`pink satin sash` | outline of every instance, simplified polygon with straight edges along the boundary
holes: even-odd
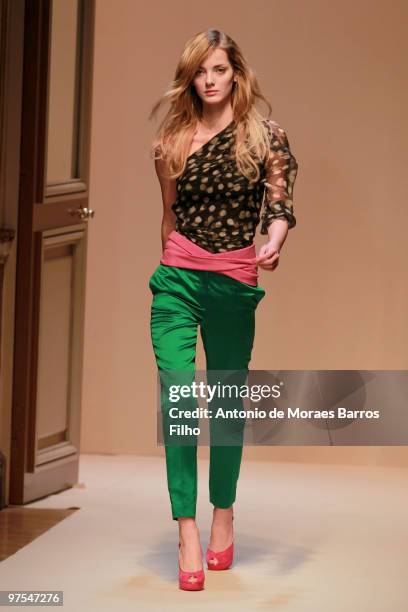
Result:
[[[254,243],[243,248],[227,252],[212,253],[197,245],[186,237],[175,230],[170,232],[165,247],[160,260],[160,264],[185,268],[217,272],[231,277],[239,281],[255,286],[258,284],[258,267],[256,261],[256,251]]]

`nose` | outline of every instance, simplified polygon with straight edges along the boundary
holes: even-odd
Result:
[[[209,74],[206,79],[206,85],[207,89],[210,85],[214,85],[214,78]]]

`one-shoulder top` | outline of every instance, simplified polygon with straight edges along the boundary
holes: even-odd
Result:
[[[175,230],[209,252],[224,252],[252,245],[258,223],[261,222],[260,234],[268,234],[268,226],[277,219],[287,219],[289,230],[297,224],[293,211],[293,189],[299,164],[291,151],[285,130],[277,123],[269,119],[264,119],[270,138],[270,155],[266,162],[259,161],[260,177],[256,183],[252,183],[238,170],[234,152],[236,125],[234,120],[188,157],[185,170],[176,181],[177,191],[176,199],[171,207],[176,216]]]

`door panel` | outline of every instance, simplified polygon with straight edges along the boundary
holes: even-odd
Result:
[[[39,327],[37,377],[36,414],[36,429],[37,451],[33,460],[36,466],[79,452],[79,435],[80,395],[82,371],[82,347],[83,313],[86,253],[85,244],[86,230],[60,232],[53,230],[48,230],[42,234],[41,246],[41,277],[40,300],[41,305]]]
[[[77,482],[79,456],[83,339],[86,275],[86,260],[88,225],[94,214],[89,205],[89,161],[94,23],[94,0],[89,0],[28,0],[25,4],[25,21],[19,214],[18,227],[15,335],[10,492],[10,503],[24,503],[73,485]]]
[[[48,143],[46,181],[47,186],[55,184],[68,183],[72,180],[80,178],[78,141],[79,131],[81,83],[81,74],[79,69],[82,53],[83,42],[81,4],[78,0],[64,0],[64,2],[58,1],[52,3],[50,54],[50,69],[48,107]]]

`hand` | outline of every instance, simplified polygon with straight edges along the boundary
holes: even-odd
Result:
[[[262,246],[256,259],[256,263],[263,269],[272,271],[278,266],[279,262],[279,245],[271,241],[270,241]]]

